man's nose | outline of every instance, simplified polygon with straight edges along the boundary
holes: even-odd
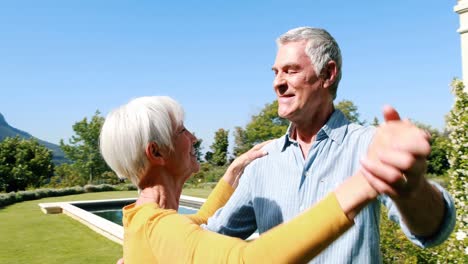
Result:
[[[287,87],[286,82],[286,81],[283,74],[281,73],[277,73],[275,77],[273,83],[273,88],[280,93],[280,94],[284,92],[285,89],[283,88]]]

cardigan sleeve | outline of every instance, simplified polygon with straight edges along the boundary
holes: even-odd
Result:
[[[203,229],[186,217],[179,215],[172,210],[163,210],[153,216],[146,226],[146,235],[153,254],[159,263],[270,263],[300,263],[308,261],[319,253],[350,227],[354,223],[348,219],[342,210],[333,192],[312,208],[287,223],[278,226],[265,233],[256,240],[249,242],[211,232]]]
[[[187,215],[193,222],[199,225],[207,223],[208,218],[212,216],[218,209],[224,206],[231,196],[233,194],[234,190],[232,186],[222,179],[221,179],[211,193],[206,201],[203,205],[196,213],[197,214]]]

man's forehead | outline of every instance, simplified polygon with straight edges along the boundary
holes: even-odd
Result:
[[[305,47],[297,46],[288,46],[290,47],[279,48],[276,54],[275,62],[274,63],[272,67],[273,68],[283,67],[288,66],[300,65],[303,62],[308,62],[311,60],[310,59],[305,52]]]

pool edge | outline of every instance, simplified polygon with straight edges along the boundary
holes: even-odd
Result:
[[[38,205],[43,213],[48,214],[52,214],[63,213],[87,226],[94,231],[115,242],[123,246],[123,227],[108,220],[75,206],[75,204],[105,203],[120,201],[127,201],[132,202],[136,200],[136,198],[121,198],[119,199],[87,200],[81,201],[56,202],[46,203],[39,203]],[[182,195],[180,199],[180,205],[199,209],[207,199],[190,196]]]

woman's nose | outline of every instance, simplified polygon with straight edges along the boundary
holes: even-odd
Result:
[[[195,136],[192,132],[190,132],[190,136],[193,143],[197,142],[197,138]]]

